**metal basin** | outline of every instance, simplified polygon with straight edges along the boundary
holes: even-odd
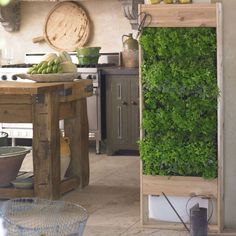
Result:
[[[0,187],[5,187],[11,184],[10,183],[10,182],[16,179],[18,173],[26,154],[30,152],[30,149],[25,147],[21,147],[15,146],[17,147],[4,146],[6,147],[0,147]]]

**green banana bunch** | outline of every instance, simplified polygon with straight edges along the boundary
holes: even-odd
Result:
[[[58,58],[51,60],[47,61],[43,61],[38,64],[35,65],[28,70],[28,73],[31,74],[42,74],[59,73],[63,73],[62,67],[61,67],[59,58]]]
[[[44,56],[39,64],[35,65],[28,70],[28,74],[41,74],[60,73],[75,73],[77,72],[77,68],[75,64],[72,61],[70,55],[66,52],[64,51],[59,53],[59,55],[58,57],[56,53],[49,53],[45,55]]]

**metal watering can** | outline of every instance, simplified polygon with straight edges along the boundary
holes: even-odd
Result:
[[[178,217],[188,232],[190,232],[190,236],[207,236],[208,234],[208,225],[207,212],[207,208],[205,208],[199,207],[199,205],[198,203],[193,206],[190,210],[190,230],[187,226],[170,201],[164,192],[163,194],[167,201]]]

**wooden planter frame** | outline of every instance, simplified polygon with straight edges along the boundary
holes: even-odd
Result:
[[[148,207],[148,195],[162,195],[162,192],[170,196],[185,196],[203,195],[216,200],[217,216],[217,223],[213,225],[209,225],[209,230],[212,232],[222,232],[224,225],[223,192],[224,194],[223,155],[223,96],[223,61],[222,63],[223,51],[222,22],[222,7],[221,3],[211,4],[205,3],[207,4],[173,4],[139,5],[139,13],[145,13],[151,15],[152,19],[148,27],[212,27],[216,28],[217,36],[217,83],[220,90],[220,95],[218,99],[217,119],[218,145],[218,178],[213,180],[206,180],[200,177],[166,176],[153,176],[143,175],[142,160],[141,162],[140,177],[141,185],[140,189],[141,215],[141,222],[143,226],[152,227],[163,229],[184,230],[184,226],[180,223],[173,223],[154,220],[149,218]],[[139,68],[140,80],[140,120],[142,120],[143,100],[141,77],[141,67]],[[140,139],[142,140],[144,136],[144,132],[141,128],[140,135]],[[144,16],[144,14],[139,14],[139,23]],[[142,61],[142,52],[140,47],[140,61]]]

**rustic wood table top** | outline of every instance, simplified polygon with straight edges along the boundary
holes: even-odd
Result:
[[[2,81],[0,81],[0,94],[31,94],[31,95],[35,94],[39,94],[59,89],[66,89],[71,87],[78,89],[82,87],[90,86],[91,88],[92,82],[91,80],[76,80],[78,81],[68,82],[58,82],[48,83],[22,82]],[[88,94],[83,94],[86,97],[91,95]]]
[[[25,197],[30,197],[34,196],[52,199],[58,199],[62,194],[78,187],[83,187],[89,184],[88,135],[88,125],[86,97],[92,96],[93,90],[93,85],[91,80],[80,80],[71,82],[47,83],[0,81],[0,122],[15,123],[33,123],[33,144],[34,188],[30,189],[0,188],[0,198]],[[71,164],[67,172],[67,178],[61,181],[60,176],[60,143],[59,120],[64,120],[64,129],[66,136],[70,139],[71,157]]]

